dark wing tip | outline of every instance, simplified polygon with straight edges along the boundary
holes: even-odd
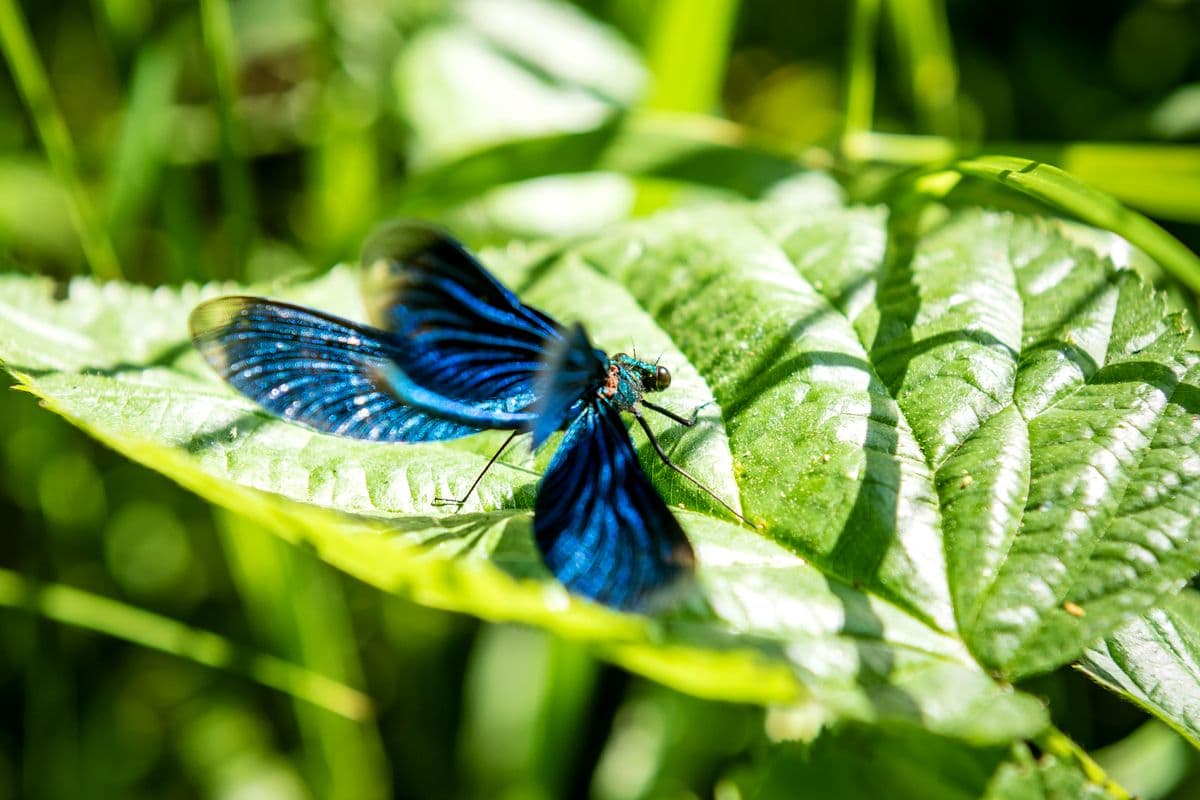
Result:
[[[677,611],[694,605],[703,599],[703,591],[696,577],[696,559],[694,551],[681,529],[673,530],[679,525],[676,519],[673,525],[667,525],[667,531],[660,532],[673,539],[669,553],[665,554],[659,566],[662,571],[657,580],[641,585],[636,591],[615,597],[604,595],[593,597],[594,601],[625,611],[656,616]]]
[[[362,252],[361,263],[366,267],[383,260],[404,262],[423,252],[442,244],[447,244],[461,250],[461,245],[443,229],[423,221],[408,219],[398,219],[381,224],[368,236]]]
[[[216,298],[202,302],[193,309],[189,316],[189,330],[193,341],[199,341],[216,331],[225,328],[246,308],[256,301],[254,297],[230,295]]]
[[[572,423],[560,448],[544,473],[535,504],[534,531],[537,544],[549,571],[572,592],[608,606],[627,611],[657,612],[675,606],[680,598],[693,593],[696,556],[681,526],[643,471],[619,413],[614,407],[593,405]]]
[[[412,271],[432,268],[437,271],[436,263],[443,262],[468,265],[467,271],[476,270],[484,272],[483,268],[465,248],[447,232],[429,223],[417,220],[401,219],[380,224],[368,237],[360,258],[361,271],[360,286],[370,321],[376,326],[386,330],[393,330],[396,322],[391,319],[391,312],[397,306],[413,278]]]
[[[689,541],[685,538],[677,541],[671,553],[671,561],[681,570],[690,573],[694,571],[696,566],[696,559],[694,550]]]
[[[637,596],[624,610],[650,615],[658,615],[677,612],[681,610],[705,604],[706,600],[700,582],[696,580],[695,561],[690,559],[686,564],[678,563],[678,572],[667,581]]]
[[[645,613],[658,613],[680,605],[698,589],[695,579],[696,561],[694,550],[672,516],[676,529],[671,536],[677,536],[672,543],[670,552],[664,560],[664,566],[668,571],[668,576],[660,583],[648,585],[638,594],[632,598],[628,609]]]
[[[193,343],[206,362],[221,376],[226,376],[228,372],[228,360],[226,348],[222,341],[223,334],[245,310],[256,302],[256,298],[235,295],[220,297],[200,303],[192,311],[189,316],[189,329]]]

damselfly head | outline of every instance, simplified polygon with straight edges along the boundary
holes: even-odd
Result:
[[[642,392],[658,392],[667,389],[671,383],[671,375],[668,369],[656,363],[647,362],[623,353],[618,353],[611,358],[611,362],[617,364],[625,374],[631,378]]]
[[[668,369],[662,366],[657,366],[653,378],[645,385],[646,391],[663,391],[670,387],[671,381],[671,375]]]

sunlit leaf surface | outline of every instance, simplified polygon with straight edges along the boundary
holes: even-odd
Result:
[[[564,321],[582,320],[599,346],[661,357],[676,377],[663,402],[682,412],[703,404],[700,425],[685,431],[654,423],[678,460],[762,527],[757,531],[731,523],[711,501],[661,467],[638,434],[643,463],[697,547],[697,595],[657,618],[622,615],[568,597],[543,570],[530,538],[530,506],[549,452],[507,454],[460,516],[448,515],[432,501],[464,492],[501,438],[493,433],[441,445],[378,445],[328,437],[270,418],[215,379],[186,339],[186,315],[200,299],[231,291],[256,291],[361,318],[354,269],[342,266],[310,282],[262,287],[213,286],[155,290],[77,281],[65,287],[18,275],[0,279],[0,357],[32,393],[101,440],[211,499],[254,518],[359,578],[427,605],[534,624],[583,641],[627,667],[700,696],[796,706],[799,717],[906,721],[938,734],[996,743],[1034,734],[1046,723],[1041,704],[998,680],[1055,668],[1173,592],[1200,566],[1195,530],[1198,422],[1193,358],[1182,351],[1188,332],[1130,272],[1119,271],[1048,223],[1000,214],[963,212],[921,231],[888,229],[880,209],[781,204],[720,206],[657,217],[566,246],[548,245],[484,253],[484,261],[525,298]]]
[[[1128,622],[1107,638],[1088,648],[1080,662],[1083,671],[1165,721],[1196,746],[1200,747],[1200,594],[1190,588],[1164,604]]]

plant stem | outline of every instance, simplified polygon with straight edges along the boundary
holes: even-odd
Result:
[[[0,0],[0,45],[8,62],[16,84],[35,125],[44,150],[54,172],[67,193],[72,220],[77,230],[91,273],[101,279],[121,279],[123,275],[113,245],[89,197],[80,174],[76,154],[69,130],[53,96],[43,64],[33,44],[27,24],[15,0]]]
[[[362,683],[362,674],[351,616],[335,572],[310,553],[297,549],[249,520],[229,512],[217,512],[216,519],[219,537],[229,565],[230,575],[259,643],[303,668],[342,682]],[[301,748],[316,795],[325,797],[382,798],[391,794],[377,729],[371,723],[354,722],[328,714],[303,702],[296,702],[295,712],[301,739]]]

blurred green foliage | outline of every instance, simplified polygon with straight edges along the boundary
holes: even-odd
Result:
[[[764,194],[797,164],[829,167],[855,196],[873,196],[910,166],[941,168],[957,157],[990,151],[1051,161],[1155,219],[1194,251],[1200,241],[1200,4],[1183,0],[1081,2],[864,0],[851,4],[762,0],[474,0],[164,0],[63,0],[54,4],[0,0],[0,40],[8,68],[0,78],[0,248],[6,267],[65,278],[86,272],[152,284],[270,277],[311,271],[354,256],[364,233],[381,218],[404,211],[442,218],[474,242],[582,233],[630,215],[718,196]],[[770,748],[761,710],[689,699],[599,663],[579,647],[530,630],[493,626],[407,604],[355,582],[96,444],[15,391],[1,394],[0,565],[24,577],[0,627],[0,798],[345,797],[778,797],[873,792],[928,773],[928,796],[978,797],[1003,754],[951,751],[897,732],[848,728],[824,734],[813,744]],[[1197,754],[1172,732],[1067,669],[1025,687],[1051,699],[1058,726],[1142,797],[1200,798]],[[32,599],[39,585],[62,585],[153,612],[240,644],[240,657],[216,670],[184,651],[126,642],[119,631],[39,613]],[[253,665],[266,655],[368,693],[374,707],[355,719],[271,688]],[[1002,186],[959,186],[965,202],[1018,203]],[[1041,770],[1052,788],[1058,755],[1026,755],[1011,774]],[[1190,309],[1195,299],[1164,275],[1159,278]]]

